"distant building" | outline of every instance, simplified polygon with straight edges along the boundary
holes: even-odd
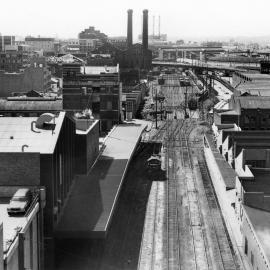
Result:
[[[214,122],[217,124],[236,124],[243,130],[270,130],[270,97],[248,96],[232,96],[229,102],[229,109],[223,110],[214,110]]]
[[[80,43],[80,51],[83,52],[88,52],[93,51],[96,47],[100,47],[101,46],[105,43],[107,42],[107,35],[103,33],[91,26],[90,27],[86,29],[78,34],[78,38]]]
[[[25,44],[31,47],[33,51],[39,51],[43,50],[45,52],[54,52],[54,45],[55,41],[54,38],[50,38],[34,37],[26,37],[25,40]]]
[[[238,72],[234,72],[233,75],[232,84],[239,93],[242,94],[257,96],[270,96],[270,74],[249,73]]]
[[[15,46],[15,36],[1,36],[0,34],[0,52],[2,51],[6,51],[6,48],[11,48],[9,47]]]
[[[11,96],[16,92],[26,92],[30,90],[35,90],[41,92],[47,92],[50,88],[51,79],[51,75],[49,71],[46,67],[28,67],[22,71],[15,73],[11,73],[5,72],[0,70],[0,97],[7,97]]]
[[[143,10],[143,25],[142,44],[132,44],[132,14],[131,10],[128,10],[128,28],[127,34],[128,46],[127,50],[121,51],[116,51],[115,59],[116,63],[119,63],[120,68],[129,69],[143,69],[150,70],[152,63],[152,51],[148,49],[148,10]]]
[[[119,123],[121,109],[120,105],[121,89],[121,85],[119,79],[119,66],[107,67],[109,66],[102,67],[84,66],[80,63],[72,63],[70,64],[63,64],[63,109],[67,111],[81,111],[87,109],[91,109],[94,117],[101,120],[101,131],[106,131],[111,129],[113,125]]]
[[[98,45],[102,45],[98,39],[79,39],[79,44],[80,52],[83,52],[84,53],[93,51]]]
[[[126,49],[127,47],[127,38],[125,37],[119,36],[121,37],[110,37],[108,38],[108,42],[112,44],[114,46],[122,50]]]
[[[144,99],[145,97],[148,93],[148,89],[146,84],[145,83],[141,83],[134,86],[126,86],[128,85],[123,86],[122,95],[122,104],[125,114],[125,118],[138,118],[138,113],[141,108],[142,110],[142,107],[144,103]]]
[[[29,57],[27,53],[15,51],[11,51],[13,52],[1,52],[0,55],[0,70],[3,70],[7,72],[17,72],[21,69],[25,68],[28,62]]]
[[[90,54],[87,58],[87,65],[90,66],[113,66],[114,62],[114,60],[111,55],[112,54]]]
[[[143,69],[150,69],[152,65],[152,51],[147,49],[146,51],[141,44],[134,44],[133,46],[128,49],[124,51],[117,52],[116,57],[116,62],[119,63],[120,68]]]
[[[8,117],[22,117],[20,116],[29,117],[37,117],[46,112],[49,113],[58,113],[63,110],[62,109],[62,100],[57,99],[53,98],[48,98],[40,97],[42,98],[34,97],[13,97],[15,98],[1,99],[0,100],[0,115]]]
[[[95,29],[95,27],[91,26],[90,27],[84,30],[78,34],[78,38],[81,39],[101,39],[99,40],[107,39],[107,35],[103,33],[98,30]]]

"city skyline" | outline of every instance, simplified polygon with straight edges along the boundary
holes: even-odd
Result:
[[[269,32],[268,27],[270,23],[270,18],[267,13],[270,3],[266,0],[258,0],[254,6],[254,1],[249,0],[245,1],[241,0],[236,1],[228,0],[225,4],[219,0],[206,0],[202,1],[194,0],[182,2],[172,0],[167,3],[150,0],[146,2],[141,0],[135,1],[126,1],[122,0],[113,2],[102,0],[93,6],[88,1],[84,0],[80,1],[76,7],[69,1],[61,1],[55,2],[48,0],[45,5],[40,1],[27,0],[27,5],[20,1],[16,0],[11,2],[6,2],[2,4],[3,10],[13,12],[5,12],[1,15],[0,22],[1,26],[0,33],[3,35],[8,35],[25,36],[29,35],[36,36],[49,36],[63,38],[77,38],[78,33],[84,29],[92,26],[110,36],[126,36],[127,9],[133,9],[133,24],[134,26],[133,35],[135,42],[141,33],[142,25],[142,9],[149,9],[149,34],[153,33],[153,25],[152,18],[154,15],[156,19],[155,28],[155,33],[158,33],[158,16],[161,16],[161,33],[167,34],[170,39],[183,38],[191,38],[195,39],[208,38],[217,38],[222,39],[226,37],[248,36],[249,37],[268,36]]]

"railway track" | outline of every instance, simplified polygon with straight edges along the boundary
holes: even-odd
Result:
[[[215,195],[214,189],[211,182],[210,176],[208,172],[206,163],[202,156],[198,161],[199,168],[201,172],[205,195],[206,195],[208,204],[211,211],[211,217],[213,222],[214,228],[214,234],[215,234],[218,246],[218,251],[219,251],[224,269],[240,269],[240,266],[238,262],[228,233],[226,227],[224,220],[221,213],[217,198]]]
[[[240,269],[220,210],[203,157],[201,153],[203,147],[189,140],[189,135],[197,124],[197,120],[189,119],[178,119],[168,118],[162,128],[166,130],[166,135],[162,145],[166,148],[166,162],[167,180],[165,183],[165,192],[161,191],[155,200],[159,200],[159,196],[165,196],[165,206],[166,226],[160,227],[150,226],[152,231],[152,237],[149,241],[152,243],[153,247],[147,251],[149,255],[147,267],[138,269],[198,270],[236,270]],[[170,107],[176,98],[176,89],[179,94],[179,88],[175,89],[173,85],[173,88],[167,87],[167,103]],[[160,217],[157,213],[158,209],[155,209],[152,217],[156,226],[160,221]],[[167,236],[163,239],[162,247],[158,244],[161,239],[158,235],[160,233]],[[177,79],[169,78],[166,83],[174,85]],[[156,208],[162,207],[160,201],[155,204]],[[163,262],[159,259],[163,257]]]

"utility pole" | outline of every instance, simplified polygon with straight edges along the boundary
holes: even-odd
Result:
[[[184,117],[185,119],[188,118],[187,111],[187,87],[188,87],[186,82],[186,90],[184,94],[185,94],[185,101],[184,114],[185,114]]]
[[[158,129],[157,122],[157,103],[158,105],[157,100],[157,87],[155,87],[155,90],[156,94],[155,92],[156,104],[156,129]]]

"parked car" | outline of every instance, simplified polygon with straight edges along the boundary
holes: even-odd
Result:
[[[148,167],[153,168],[160,168],[161,164],[161,159],[159,155],[153,154],[147,161],[147,163]]]
[[[31,201],[32,198],[30,189],[26,188],[20,188],[22,189],[18,189],[11,199],[9,204],[7,208],[7,211],[9,215],[16,214],[25,214],[25,213],[30,205]]]

